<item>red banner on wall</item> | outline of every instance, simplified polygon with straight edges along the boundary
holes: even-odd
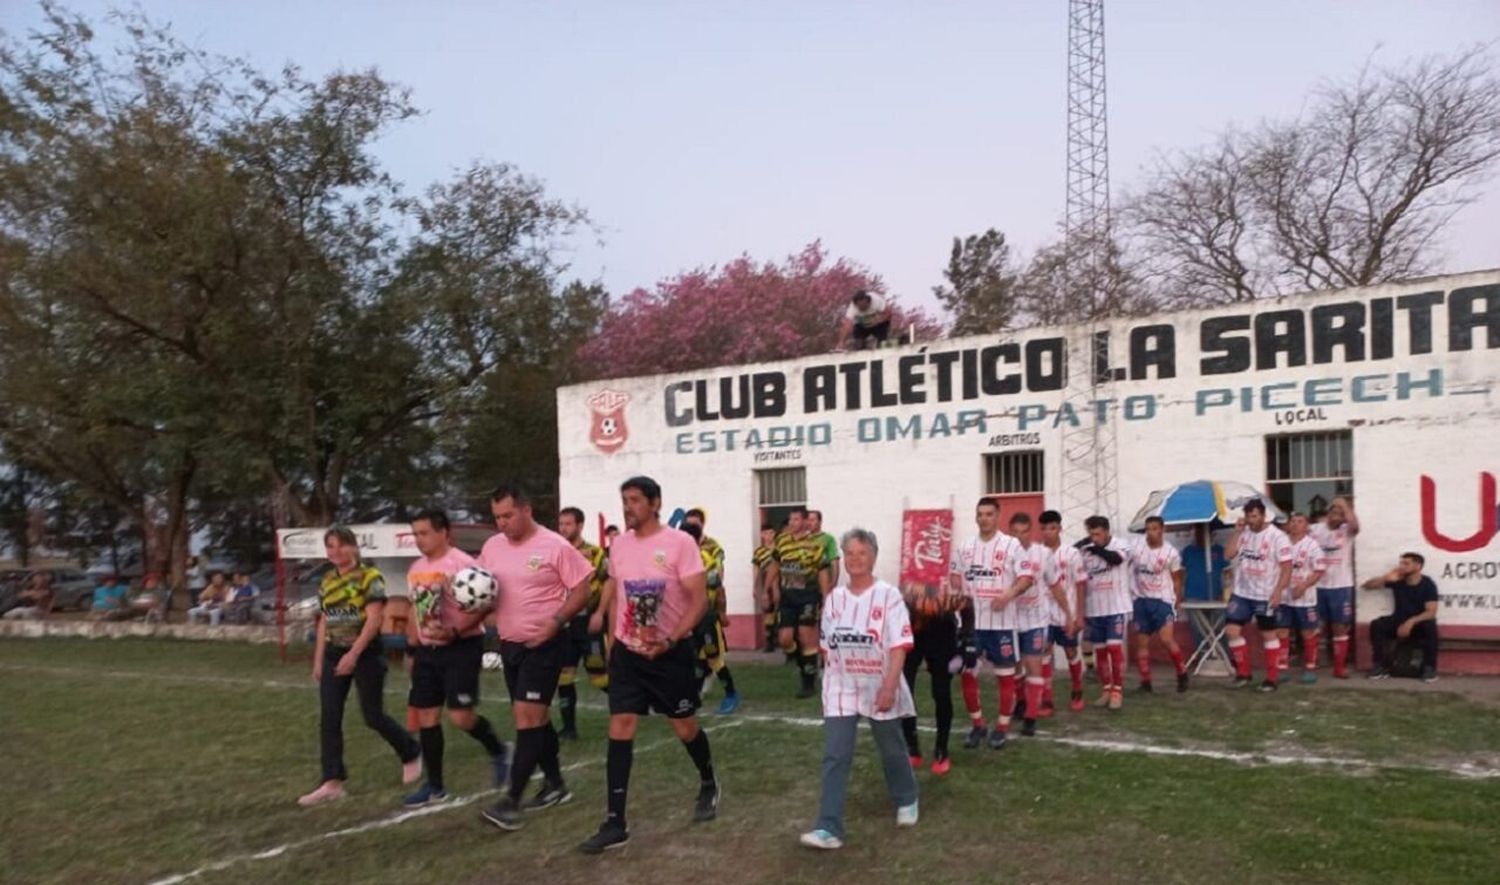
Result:
[[[907,510],[903,512],[900,583],[904,587],[916,584],[941,587],[945,583],[951,558],[953,519],[952,510]]]

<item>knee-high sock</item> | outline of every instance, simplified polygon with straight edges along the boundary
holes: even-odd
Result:
[[[516,748],[511,771],[511,781],[509,795],[513,801],[519,801],[544,752],[545,730],[542,726],[517,730]]]
[[[1315,637],[1314,639],[1304,639],[1304,667],[1308,670],[1317,670],[1319,651],[1318,649],[1319,643]]]
[[[1264,645],[1264,650],[1267,674],[1266,681],[1274,685],[1278,682],[1279,674],[1279,667],[1282,647],[1278,639],[1268,639]]]
[[[685,748],[698,770],[702,782],[706,784],[715,781],[709,742],[706,732],[700,728],[692,740],[683,742]]]
[[[1054,666],[1050,657],[1043,663],[1042,670],[1043,690],[1042,703],[1047,706],[1051,706],[1053,701],[1054,693],[1053,683],[1054,675]]]
[[[607,784],[607,820],[622,827],[626,827],[626,811],[629,783],[633,758],[633,740],[619,740],[611,738],[608,745],[606,770]]]
[[[1174,666],[1174,670],[1178,676],[1186,674],[1186,661],[1181,647],[1177,647],[1169,650],[1169,654]]]
[[[973,724],[977,726],[983,726],[985,721],[982,711],[978,680],[975,671],[966,669],[961,672],[960,678],[961,692],[965,706]]]
[[[549,719],[543,729],[543,742],[539,765],[549,785],[559,785],[563,783],[559,757],[560,749],[558,733]]]
[[[1151,660],[1149,651],[1137,651],[1136,661],[1140,678],[1143,683],[1151,683]]]
[[[997,720],[997,728],[1001,731],[1007,731],[1013,714],[1017,695],[1017,679],[1015,673],[1006,673],[998,676],[999,699],[999,708]]]
[[[1071,691],[1075,694],[1081,694],[1083,687],[1083,661],[1080,653],[1075,648],[1068,659],[1068,667],[1071,687]]]
[[[1113,680],[1112,687],[1117,690],[1122,689],[1126,667],[1125,660],[1125,650],[1123,644],[1116,643],[1108,646]]]
[[[717,677],[724,687],[726,694],[731,695],[736,693],[733,677],[727,663],[723,663],[717,671]]]
[[[425,727],[419,730],[419,739],[428,787],[441,792],[444,788],[443,772],[444,737],[441,725]]]
[[[560,684],[558,688],[558,703],[564,730],[570,732],[576,731],[576,721],[577,689],[576,684],[570,681],[566,684]]]
[[[1251,673],[1247,641],[1241,636],[1228,639],[1229,652],[1238,678],[1248,679]]]
[[[1041,700],[1045,683],[1044,679],[1039,676],[1027,676],[1025,685],[1026,715],[1027,720],[1035,720],[1037,712],[1041,706]]]
[[[1347,671],[1347,660],[1349,648],[1349,635],[1334,635],[1333,640],[1333,666],[1335,675],[1343,676]]]
[[[1107,646],[1097,646],[1094,651],[1095,669],[1101,686],[1107,691],[1113,687],[1113,678],[1111,672],[1111,659]]]

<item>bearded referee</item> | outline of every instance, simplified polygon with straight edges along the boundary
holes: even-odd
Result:
[[[558,756],[560,739],[550,717],[550,703],[558,685],[569,642],[563,628],[586,604],[593,567],[563,536],[535,523],[529,496],[517,485],[499,486],[491,495],[491,509],[500,533],[486,542],[477,561],[497,579],[500,592],[495,614],[505,680],[518,733],[508,794],[482,815],[487,821],[508,832],[522,828],[521,796],[536,767],[541,766],[545,782],[523,810],[534,811],[565,803],[573,797],[563,782]]]
[[[694,650],[688,639],[707,609],[705,568],[696,543],[688,534],[660,524],[661,488],[652,478],[640,476],[626,480],[620,488],[627,531],[616,538],[610,548],[610,581],[606,593],[613,596],[615,643],[609,662],[609,743],[607,757],[607,817],[596,834],[578,846],[583,853],[596,854],[624,846],[630,840],[625,811],[638,717],[654,710],[665,715],[700,773],[700,787],[692,816],[697,823],[715,818],[721,792],[712,765],[709,741],[695,715],[700,702]],[[602,628],[603,612],[594,615],[591,628]]]

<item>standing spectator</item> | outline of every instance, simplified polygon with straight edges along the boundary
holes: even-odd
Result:
[[[1180,554],[1184,575],[1184,598],[1188,600],[1207,601],[1224,599],[1224,574],[1229,566],[1222,544],[1212,543],[1208,555],[1212,559],[1206,561],[1205,544],[1211,537],[1211,531],[1206,525],[1194,526],[1192,540],[1182,549]]]
[[[1328,625],[1332,641],[1334,678],[1346,679],[1350,629],[1354,623],[1353,598],[1352,538],[1359,533],[1359,522],[1349,497],[1339,496],[1334,499],[1322,521],[1310,527],[1309,534],[1323,549],[1325,568],[1316,590],[1318,620]]]
[[[1397,650],[1405,642],[1417,643],[1423,653],[1421,678],[1424,682],[1436,682],[1439,644],[1437,617],[1439,597],[1435,583],[1423,573],[1425,558],[1415,551],[1402,554],[1396,567],[1383,575],[1366,581],[1362,586],[1366,589],[1388,588],[1393,592],[1394,606],[1391,614],[1373,620],[1370,625],[1370,634],[1375,661],[1369,679],[1383,679],[1390,676]]]
[[[873,295],[861,289],[854,294],[841,322],[838,349],[845,349],[852,335],[855,350],[862,350],[872,346],[878,347],[888,339],[892,318],[892,313],[886,299],[879,295]]]
[[[838,541],[832,534],[823,530],[823,516],[821,511],[809,509],[807,513],[807,519],[811,536],[821,542],[824,551],[825,561],[829,564],[830,582],[830,587],[838,584],[840,576],[840,554]]]
[[[31,573],[28,587],[19,592],[20,605],[6,612],[3,617],[7,620],[42,620],[50,616],[53,599],[50,573],[43,571]]]
[[[199,596],[206,587],[208,582],[208,576],[200,557],[192,556],[187,561],[184,578],[190,607],[196,604]]]
[[[842,848],[844,808],[859,719],[868,721],[881,758],[888,792],[897,807],[897,826],[915,826],[919,817],[918,790],[901,730],[901,718],[915,716],[914,700],[903,676],[905,659],[914,644],[906,607],[898,589],[872,575],[879,545],[873,533],[856,527],[843,535],[843,550],[848,582],[832,590],[821,614],[821,650],[827,662],[822,690],[824,721],[824,748],[819,816],[814,828],[800,837],[801,844],[824,850]]]
[[[197,595],[197,604],[187,611],[188,623],[195,623],[201,618],[208,621],[211,626],[218,626],[224,612],[224,608],[230,597],[230,589],[222,571],[215,571],[210,575],[209,584]]]
[[[128,591],[128,583],[113,573],[99,576],[97,585],[93,593],[92,608],[90,616],[91,620],[119,620],[129,616],[127,599]]]

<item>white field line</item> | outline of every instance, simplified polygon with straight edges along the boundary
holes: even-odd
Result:
[[[457,796],[442,804],[406,811],[251,853],[231,856],[199,867],[188,872],[153,880],[149,885],[178,885],[209,873],[219,872],[241,864],[277,858],[291,852],[337,839],[390,828],[415,819],[462,808],[499,793],[499,789],[490,789],[464,796]],[[681,743],[674,738],[667,738],[643,745],[634,751],[637,755],[650,752],[673,743]],[[733,720],[702,727],[705,732],[715,732],[744,725],[743,721]],[[571,772],[598,764],[598,760],[586,760],[563,766],[563,772]]]
[[[1463,763],[1451,764],[1380,762],[1354,757],[1299,755],[1220,750],[1194,747],[1174,747],[1117,739],[1039,735],[1028,739],[1108,752],[1131,752],[1167,757],[1202,758],[1248,765],[1284,766],[1289,765],[1331,766],[1364,771],[1388,771],[1415,770],[1451,775],[1469,779],[1500,779],[1500,770]],[[121,678],[155,679],[231,685],[311,690],[317,688],[312,682],[296,683],[241,678],[158,673],[142,671],[116,671],[23,664],[0,663],[0,669],[48,673],[56,675],[103,675]],[[736,720],[807,727],[822,727],[821,718],[765,714],[735,713]],[[603,711],[606,706],[580,703],[579,708]],[[405,695],[405,689],[387,688],[386,693]],[[924,733],[936,732],[933,726],[920,726]],[[507,703],[502,697],[493,702],[503,705]]]

